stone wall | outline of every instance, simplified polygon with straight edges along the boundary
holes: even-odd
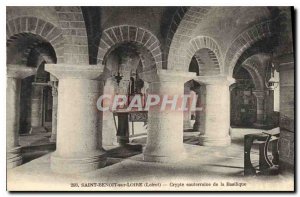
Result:
[[[282,61],[279,67],[280,77],[280,166],[283,171],[292,170],[294,166],[294,137],[295,131],[294,124],[295,118],[294,120],[295,101],[294,97],[295,95],[294,90],[295,86],[294,77],[294,63],[292,53],[289,57],[284,59],[286,61]]]

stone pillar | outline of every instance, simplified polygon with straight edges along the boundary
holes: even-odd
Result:
[[[280,134],[279,151],[280,153],[279,158],[279,162],[280,173],[294,172],[295,160],[295,134],[296,130],[295,125],[296,125],[295,120],[295,78],[294,80],[295,74],[295,65],[294,60],[292,54],[280,58],[279,61],[278,68],[280,76],[280,120],[279,127],[280,125]]]
[[[119,145],[123,146],[129,143],[129,124],[128,113],[119,113],[118,116],[118,127],[117,136],[117,140],[119,144]]]
[[[200,132],[200,134],[204,133],[205,125],[205,119],[204,108],[203,108],[205,104],[205,95],[206,97],[205,91],[205,87],[203,86],[199,86],[199,88],[193,90],[196,92],[197,96],[196,107],[198,108],[202,108],[202,110],[196,110],[195,113],[196,114],[195,118],[195,122],[193,126],[193,130],[196,131]]]
[[[202,77],[197,77],[196,81],[200,83],[205,85],[206,93],[205,104],[203,107],[203,113],[205,113],[204,128],[204,132],[200,136],[200,144],[204,146],[225,146],[230,145],[231,139],[229,134],[230,128],[230,95],[229,86],[233,83],[235,79],[224,76],[200,76]]]
[[[187,98],[187,109],[189,110],[184,111],[183,115],[184,115],[183,129],[186,130],[192,129],[191,120],[191,111],[190,106],[191,108],[190,104],[191,98]],[[190,95],[191,90],[190,87],[191,86],[190,82],[188,82],[184,84],[184,95]]]
[[[6,101],[6,119],[7,139],[6,144],[7,144],[6,148],[7,154],[7,168],[12,168],[17,166],[22,163],[22,158],[20,152],[19,140],[19,136],[20,102],[21,80],[22,79],[32,75],[36,74],[36,68],[28,67],[21,65],[7,65],[7,78]]]
[[[257,107],[257,111],[256,122],[253,124],[256,126],[260,126],[258,127],[266,126],[264,125],[265,119],[265,109],[264,111],[265,105],[265,92],[263,91],[253,91],[253,93],[256,98]]]
[[[52,109],[52,131],[50,139],[50,142],[56,142],[57,128],[57,117],[58,99],[58,80],[56,79],[57,80],[53,79],[56,77],[51,76],[52,79],[50,83],[51,83],[52,91],[52,102],[53,100]]]
[[[43,95],[43,88],[45,87],[37,84],[33,84],[32,87],[31,106],[31,129],[29,133],[32,134],[40,133],[42,132],[46,132],[45,128],[43,128],[42,123],[42,113]]]
[[[161,105],[155,105],[149,109],[148,114],[148,131],[147,142],[146,147],[144,151],[144,160],[154,162],[175,162],[183,159],[187,156],[183,144],[183,111],[177,110],[178,111],[165,110],[161,111]],[[150,71],[139,74],[144,81],[149,82],[148,97],[152,94],[153,95],[159,95],[161,98],[165,95],[172,97],[175,95],[179,95],[179,98],[183,96],[184,92],[184,83],[189,80],[196,76],[194,73],[190,73],[178,71],[168,70],[160,70],[156,71]]]
[[[266,100],[265,113],[266,111],[265,116],[266,122],[265,124],[269,127],[273,127],[274,123],[274,118],[273,120],[274,116],[274,90],[268,90],[267,93]]]
[[[116,122],[117,123],[114,122],[113,113],[109,110],[103,112],[103,116],[102,133],[102,142],[104,146],[109,146],[118,145],[117,140],[117,136],[116,125],[114,124],[117,124],[118,118],[115,118]],[[104,88],[104,93],[105,95],[109,95],[113,96],[111,97],[112,99],[114,94],[115,96],[116,83],[114,78],[110,77],[111,78],[107,78]]]
[[[275,88],[274,93],[274,104],[273,108],[275,112],[279,112],[280,110],[280,85],[278,84],[279,85]],[[280,82],[279,71],[278,73],[275,69],[274,74],[274,78]]]
[[[51,156],[51,168],[54,172],[63,173],[78,173],[90,171],[103,167],[106,163],[106,156],[102,146],[101,124],[102,114],[97,108],[97,101],[103,90],[103,84],[100,78],[103,68],[97,65],[81,65],[49,64],[45,66],[45,70],[49,72],[59,79],[59,83],[58,92],[57,133],[56,151]]]

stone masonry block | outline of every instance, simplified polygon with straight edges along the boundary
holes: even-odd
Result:
[[[33,17],[29,17],[28,20],[28,30],[29,32],[33,32],[35,30],[37,23],[37,18]]]
[[[122,42],[121,32],[120,27],[115,27],[111,30],[113,30],[113,33],[116,39],[117,39],[116,44],[118,42]]]
[[[52,24],[48,23],[46,23],[46,25],[44,27],[42,32],[41,33],[42,36],[45,37],[50,33],[51,33],[51,32],[54,27]]]
[[[121,28],[122,38],[123,42],[125,39],[125,41],[129,41],[129,27],[127,26],[122,26]]]
[[[38,22],[36,30],[36,34],[40,35],[46,23],[44,21],[40,20],[38,20]]]
[[[130,26],[129,29],[129,37],[131,41],[136,41],[137,33],[137,27]]]

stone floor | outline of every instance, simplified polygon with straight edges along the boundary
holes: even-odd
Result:
[[[38,145],[51,144],[49,140],[51,136],[51,132],[44,132],[42,133],[31,134],[21,135],[19,138],[19,143],[21,147],[25,147],[34,146]]]
[[[8,190],[99,190],[103,191],[126,190],[144,190],[148,191],[155,190],[218,190],[265,190],[269,191],[284,190],[293,190],[294,185],[293,174],[278,175],[272,176],[265,176],[243,177],[243,135],[250,133],[256,133],[261,131],[254,129],[237,129],[232,129],[232,145],[227,147],[204,147],[198,145],[198,139],[199,133],[195,132],[184,132],[184,143],[189,157],[185,160],[172,164],[164,164],[160,163],[144,162],[141,154],[146,142],[146,136],[133,139],[131,145],[124,147],[105,147],[108,152],[108,161],[106,167],[92,172],[75,175],[65,175],[53,173],[50,169],[50,154],[47,154],[22,165],[7,172],[8,185]],[[253,151],[253,161],[258,160],[258,152],[256,148]],[[75,187],[77,183],[79,187]]]
[[[49,141],[51,134],[50,132],[44,132],[40,133],[24,135],[19,136],[19,143],[22,148],[21,150],[23,158],[23,164],[31,161],[44,155],[54,151],[55,149],[55,143]]]

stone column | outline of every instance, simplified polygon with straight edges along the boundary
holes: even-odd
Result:
[[[191,117],[190,100],[192,99],[188,98],[187,99],[187,105],[188,103],[187,108],[189,110],[184,111],[183,115],[184,115],[183,129],[186,130],[192,129],[191,120],[190,121]],[[188,82],[184,84],[184,95],[190,95],[191,90],[190,88],[191,84]]]
[[[205,113],[204,125],[204,132],[200,136],[200,144],[204,146],[225,146],[230,145],[231,139],[229,135],[230,125],[230,95],[229,86],[233,83],[235,79],[224,76],[200,76],[202,77],[197,77],[196,81],[200,83],[205,85],[206,93],[205,104],[203,107],[203,113]]]
[[[265,112],[265,118],[266,116],[265,121],[266,119],[265,124],[269,127],[273,127],[274,123],[273,125],[274,120],[273,122],[274,108],[274,90],[269,90],[267,91],[266,92],[266,97],[265,101],[266,99]]]
[[[52,77],[50,84],[51,82],[52,92],[52,102],[53,100],[52,109],[52,131],[50,139],[50,142],[56,142],[57,128],[57,117],[58,99],[58,81],[55,77],[51,76],[51,79]]]
[[[148,114],[148,131],[147,142],[146,147],[144,153],[144,160],[154,162],[175,162],[183,159],[187,156],[183,144],[183,111],[177,110],[178,111],[165,110],[161,111],[161,105],[155,105],[149,109]],[[160,70],[156,71],[150,71],[139,74],[144,81],[149,82],[148,97],[152,94],[153,95],[159,95],[161,98],[165,95],[172,97],[175,95],[179,95],[179,98],[183,96],[184,92],[184,83],[189,80],[196,76],[194,73],[190,73],[178,71],[168,70]]]
[[[198,108],[202,108],[202,110],[196,110],[195,113],[196,114],[195,118],[195,122],[193,126],[193,130],[196,131],[200,132],[200,134],[204,132],[205,127],[205,123],[204,119],[205,117],[204,110],[203,106],[205,105],[205,95],[206,97],[205,91],[205,87],[203,86],[199,86],[199,88],[194,89],[197,95],[196,107]]]
[[[116,123],[114,122],[113,113],[109,110],[103,112],[103,116],[102,133],[102,142],[104,146],[109,146],[118,145],[117,140],[117,135],[116,126],[118,119],[119,118],[115,117]],[[108,78],[107,77],[104,88],[104,94],[106,95],[110,95],[113,100],[113,95],[115,95],[116,83],[115,79],[112,77]]]
[[[265,92],[263,91],[253,91],[254,96],[256,97],[257,109],[256,122],[253,124],[256,126],[260,126],[258,127],[266,126],[264,125],[265,117],[265,109],[264,111],[265,105]]]
[[[90,171],[105,166],[106,162],[106,156],[102,146],[101,124],[102,114],[97,108],[97,101],[103,90],[103,84],[100,78],[103,68],[97,65],[83,65],[49,64],[45,66],[45,70],[49,72],[59,79],[59,83],[58,92],[57,133],[56,151],[51,156],[51,168],[54,172],[63,173],[78,173]]]
[[[20,102],[21,80],[22,79],[32,75],[36,74],[36,68],[28,67],[21,65],[7,65],[7,78],[6,101],[6,118],[7,140],[6,144],[7,158],[7,168],[12,168],[17,166],[22,163],[22,158],[20,152],[19,140],[19,136]]]
[[[289,172],[289,173],[294,172],[295,160],[295,152],[296,148],[295,145],[296,141],[295,136],[296,130],[295,125],[296,127],[295,118],[295,101],[296,103],[295,94],[295,87],[296,83],[294,78],[295,76],[295,64],[293,54],[290,54],[279,58],[278,68],[280,76],[280,120],[279,126],[280,128],[279,151],[280,152],[279,159],[279,163],[280,173],[284,173]]]
[[[129,143],[129,124],[128,113],[119,113],[118,116],[118,127],[117,136],[117,140],[119,144],[119,145],[123,146]]]
[[[43,88],[45,87],[37,84],[33,84],[32,86],[31,107],[31,127],[30,134],[34,134],[44,132],[46,132],[45,128],[43,128],[42,123],[42,111],[43,93]]]

